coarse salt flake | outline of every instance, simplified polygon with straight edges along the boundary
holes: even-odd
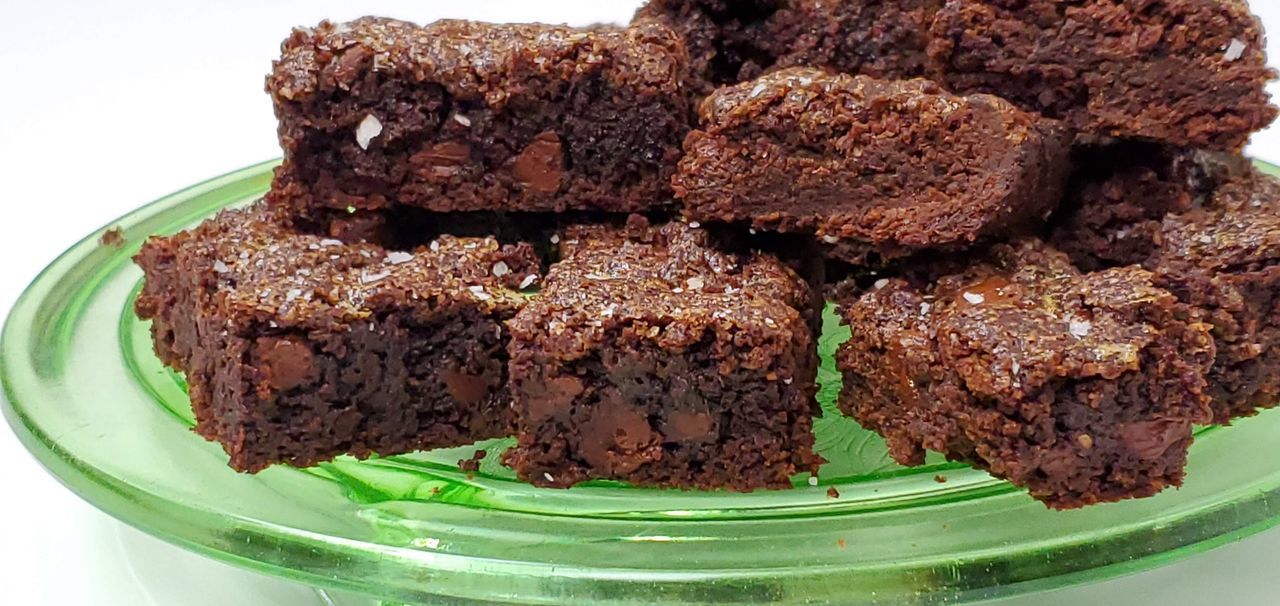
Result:
[[[385,262],[394,265],[405,263],[413,259],[413,255],[410,253],[399,251],[393,251],[388,254],[385,259]]]
[[[462,114],[455,114],[453,117],[454,121],[466,127],[470,127],[472,124],[471,120],[466,116]]]
[[[371,141],[382,133],[383,125],[374,114],[368,114],[359,124],[355,132],[356,141],[362,150],[367,150]]]
[[[700,222],[694,221],[687,224],[691,228],[697,229],[701,226]]]
[[[834,244],[838,242],[839,238],[835,236],[831,235],[826,235],[821,238],[825,243]]]
[[[1227,48],[1224,57],[1225,61],[1236,61],[1243,57],[1244,53],[1247,49],[1247,44],[1241,40],[1233,38]]]
[[[534,274],[529,274],[520,282],[519,287],[521,289],[527,288],[533,284],[537,279],[537,276]]]
[[[881,278],[874,283],[874,288],[878,290],[885,288],[889,284],[889,280],[885,278]]]
[[[229,271],[229,267],[221,260],[215,260],[212,268],[215,272],[220,273],[226,273]]]
[[[510,273],[510,269],[506,263],[502,261],[497,261],[492,267],[491,274],[496,277],[501,277]]]
[[[361,283],[372,283],[387,277],[392,273],[388,270],[381,271],[369,273],[370,272],[361,272],[360,279]]]
[[[696,277],[691,277],[686,280],[687,287],[691,290],[699,290],[703,288],[704,284],[704,280],[700,277],[694,276]]]
[[[965,292],[962,296],[963,296],[964,300],[973,305],[977,305],[981,304],[985,301],[985,297],[978,293]]]
[[[557,234],[553,234],[550,238],[550,242],[553,244],[557,244],[560,243],[560,236]]]
[[[549,482],[554,482],[555,480],[553,476],[549,473],[548,472],[544,472],[543,477]]]
[[[339,246],[343,244],[343,242],[339,240],[335,239],[323,239],[318,243],[323,246]]]
[[[434,252],[438,252],[441,247],[440,243],[437,241],[432,241],[429,246],[429,249]]]
[[[486,292],[485,293],[484,287],[479,285],[468,286],[469,291],[480,300],[488,300],[492,297]]]
[[[1068,329],[1070,334],[1078,338],[1082,338],[1088,335],[1091,330],[1091,324],[1089,321],[1072,318],[1069,322]]]
[[[812,475],[808,478],[808,484],[811,486],[817,486],[819,482],[818,476]]]

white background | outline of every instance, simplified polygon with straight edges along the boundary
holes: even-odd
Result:
[[[376,13],[423,22],[444,16],[512,21],[538,20],[579,24],[630,18],[634,2],[613,0],[545,2],[481,0],[389,2],[282,1],[166,2],[151,0],[124,3],[0,0],[0,316],[41,268],[77,239],[141,204],[198,181],[278,155],[269,100],[262,90],[264,76],[290,26]],[[229,604],[305,604],[314,598],[302,588],[270,581],[184,554],[118,525],[80,501],[43,472],[7,429],[0,431],[0,605]],[[1280,531],[1274,531],[1175,566],[1097,586],[1019,600],[1008,605],[1098,603],[1185,605],[1280,603]],[[1265,159],[1280,161],[1280,129],[1257,135],[1251,153]],[[1280,31],[1280,2],[1253,0],[1254,8],[1272,30]],[[1280,57],[1280,43],[1271,43],[1271,56]]]

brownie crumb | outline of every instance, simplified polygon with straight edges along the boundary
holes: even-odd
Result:
[[[940,474],[934,476],[934,481],[938,483],[946,483],[948,479],[944,476]]]
[[[839,498],[840,495],[838,491],[835,487],[829,487],[826,492],[827,496],[830,498],[835,499]]]
[[[117,226],[107,229],[102,235],[99,241],[101,245],[116,248],[123,246],[125,242],[122,229]]]
[[[481,449],[475,451],[470,459],[463,459],[458,461],[458,465],[460,470],[473,473],[478,472],[482,460],[486,457],[487,453],[485,450]]]

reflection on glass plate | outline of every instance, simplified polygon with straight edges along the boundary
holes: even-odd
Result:
[[[1280,510],[1280,412],[1197,434],[1185,487],[1153,498],[1058,514],[983,473],[935,459],[921,468],[905,469],[889,461],[881,440],[833,411],[839,380],[829,358],[846,335],[829,314],[820,345],[824,360],[820,398],[828,413],[816,426],[819,448],[828,461],[816,486],[798,476],[793,490],[746,494],[647,490],[601,481],[568,490],[539,489],[519,482],[496,461],[507,441],[365,461],[342,459],[308,470],[276,468],[251,477],[228,470],[221,449],[194,436],[182,377],[167,370],[151,354],[147,327],[130,312],[141,274],[128,258],[147,235],[179,230],[226,206],[248,202],[266,190],[272,164],[262,164],[198,185],[120,218],[123,244],[103,243],[96,233],[70,250],[42,274],[17,303],[6,325],[0,351],[8,417],[26,446],[60,479],[91,503],[138,528],[189,549],[253,569],[330,588],[408,602],[463,604],[592,602],[596,604],[665,603],[956,603],[1067,585],[1165,563],[1274,525]],[[490,452],[477,473],[462,472],[456,464],[480,447]]]

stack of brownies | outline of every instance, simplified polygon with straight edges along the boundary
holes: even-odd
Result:
[[[1025,0],[902,0],[870,2],[803,0],[651,0],[628,27],[568,27],[443,21],[423,26],[378,17],[293,31],[268,79],[285,156],[265,200],[219,214],[190,231],[150,240],[136,258],[147,276],[136,310],[151,321],[157,354],[187,376],[199,434],[221,443],[238,471],[462,445],[494,436],[518,437],[503,461],[535,485],[563,487],[599,477],[664,488],[788,488],[794,474],[818,470],[812,428],[821,308],[831,296],[853,335],[839,353],[842,411],[884,437],[895,460],[912,466],[930,449],[1008,479],[1055,509],[1149,495],[1181,482],[1194,424],[1229,422],[1280,402],[1280,184],[1238,155],[1249,135],[1273,121],[1261,27],[1241,0]]]

